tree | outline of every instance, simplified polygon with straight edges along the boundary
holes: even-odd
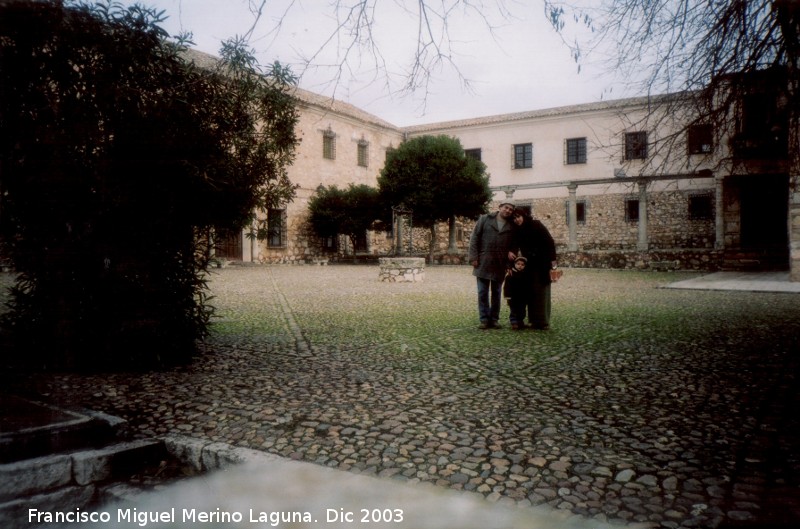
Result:
[[[642,170],[664,170],[680,156],[674,156],[691,126],[712,127],[719,146],[735,121],[742,97],[760,89],[757,85],[779,85],[775,114],[785,117],[786,138],[776,138],[788,146],[789,206],[790,246],[800,248],[800,190],[800,93],[799,59],[800,53],[800,1],[790,0],[543,0],[544,13],[571,48],[579,70],[581,65],[607,56],[608,71],[616,72],[619,78],[633,87],[636,95],[673,95],[654,99],[647,121],[651,129],[673,130],[669,137],[659,138],[653,147],[662,151],[655,159],[666,162],[661,166],[642,167]],[[366,60],[371,60],[377,77],[382,74],[390,88],[390,73],[374,31],[378,12],[386,7],[403,10],[410,18],[417,20],[416,49],[402,69],[405,81],[403,91],[429,91],[433,79],[445,66],[453,70],[465,87],[471,83],[459,73],[458,43],[455,29],[461,17],[481,19],[491,34],[503,23],[513,22],[517,9],[527,9],[529,4],[514,5],[503,0],[487,3],[456,0],[380,3],[373,0],[332,1],[331,15],[338,25],[320,49],[306,60],[306,66],[312,66],[324,47],[336,47],[338,54],[333,83]],[[795,251],[792,260],[792,279],[800,282],[800,252]],[[255,28],[266,0],[251,2],[255,9]],[[279,33],[280,21],[272,30]],[[682,170],[692,172],[689,165]]]
[[[194,351],[196,340],[207,335],[211,313],[205,282],[210,253],[209,232],[241,229],[251,224],[258,209],[289,200],[295,192],[283,169],[294,157],[296,112],[290,92],[292,74],[277,64],[263,76],[240,40],[224,44],[219,71],[200,68],[184,58],[183,41],[170,42],[158,24],[163,13],[140,7],[121,8],[118,4],[56,1],[8,2],[0,4],[0,191],[0,228],[5,251],[19,273],[3,325],[33,367],[150,367],[186,361]]]
[[[489,186],[489,177],[486,173],[486,166],[478,160],[465,154],[459,140],[446,136],[433,136],[427,135],[413,138],[388,154],[386,163],[378,179],[379,189],[383,201],[389,208],[402,204],[412,209],[415,224],[431,229],[430,257],[432,262],[436,241],[435,224],[442,221],[448,221],[450,228],[450,251],[455,252],[455,217],[476,218],[486,211],[486,207],[492,196]]]
[[[341,190],[336,186],[327,187],[321,186],[314,197],[309,201],[309,222],[314,232],[319,236],[324,238],[345,235],[349,238],[353,249],[357,248],[359,240],[370,230],[378,228],[382,225],[381,219],[385,217],[379,197],[378,190],[370,186],[350,184],[346,190]]]
[[[416,43],[408,58],[403,57],[400,69],[398,93],[405,95],[417,92],[429,94],[438,74],[446,70],[467,90],[472,90],[472,81],[463,74],[460,67],[463,55],[459,45],[463,43],[464,36],[455,33],[457,21],[477,17],[489,34],[494,36],[496,31],[513,16],[505,0],[498,0],[490,5],[466,0],[441,0],[437,2],[398,0],[394,2],[379,2],[375,0],[358,0],[347,2],[337,0],[328,3],[326,16],[336,23],[318,48],[313,50],[302,59],[302,70],[321,69],[331,73],[330,84],[337,88],[345,80],[346,76],[367,66],[366,70],[373,72],[373,80],[381,80],[390,92],[395,85],[398,66],[393,64],[399,58],[391,56],[388,61],[379,39],[383,32],[375,31],[378,15],[387,17],[390,22],[395,16],[414,20],[416,24],[404,38]],[[266,0],[246,0],[254,19],[246,38],[252,37],[269,7]],[[279,39],[287,13],[300,5],[292,1],[276,19],[271,19],[265,33],[274,39]],[[336,59],[333,64],[321,57],[331,49],[335,50]]]

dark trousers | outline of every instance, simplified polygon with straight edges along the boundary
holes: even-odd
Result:
[[[551,284],[535,284],[528,302],[528,319],[530,324],[535,328],[547,327],[550,323],[551,311]]]
[[[509,298],[507,301],[510,311],[509,322],[513,325],[523,325],[526,315],[528,304],[527,298],[521,296]]]
[[[499,320],[502,292],[502,280],[498,281],[480,278],[477,278],[478,307],[480,322],[487,324],[496,324]]]
[[[523,325],[527,314],[528,322],[533,328],[541,328],[548,327],[550,323],[551,307],[551,284],[538,284],[525,296],[512,297],[508,299],[508,304],[510,311],[510,315],[509,320],[512,325]]]

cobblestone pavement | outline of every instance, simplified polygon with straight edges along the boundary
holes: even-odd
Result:
[[[430,267],[423,283],[379,283],[376,268],[367,266],[236,266],[215,273],[211,285],[220,318],[203,354],[189,367],[160,373],[88,375],[36,375],[17,382],[27,391],[35,390],[61,403],[77,404],[128,418],[143,437],[177,433],[245,446],[342,470],[471,491],[498,502],[527,506],[543,504],[611,522],[649,522],[654,527],[739,527],[796,526],[800,519],[800,429],[795,411],[800,405],[797,389],[800,300],[796,294],[660,290],[659,286],[691,275],[570,269],[554,288],[554,317],[551,331],[477,330],[474,282],[467,267]]]

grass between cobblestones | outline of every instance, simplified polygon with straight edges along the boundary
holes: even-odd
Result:
[[[210,284],[218,314],[205,351],[192,366],[163,373],[83,375],[37,375],[16,381],[51,397],[124,417],[144,435],[187,434],[249,447],[341,469],[420,481],[482,493],[490,499],[550,506],[604,519],[653,522],[664,527],[716,527],[723,521],[797,521],[800,505],[783,502],[785,491],[799,490],[800,463],[797,379],[800,302],[794,294],[667,290],[660,287],[698,274],[566,269],[564,279],[553,286],[553,315],[551,331],[510,331],[507,305],[501,311],[503,330],[478,330],[476,285],[468,267],[429,267],[421,283],[380,283],[376,266],[234,266],[212,273]]]
[[[693,308],[687,301],[695,294],[655,289],[676,280],[686,278],[688,274],[570,270],[563,281],[553,286],[553,329],[548,332],[510,332],[507,321],[508,309],[503,305],[501,315],[504,330],[478,331],[475,283],[467,267],[428,268],[426,281],[418,283],[380,283],[374,270],[368,267],[272,268],[268,282],[274,281],[284,294],[305,337],[311,344],[364,348],[382,345],[384,353],[423,354],[432,340],[441,348],[461,356],[492,351],[505,354],[552,354],[553,349],[617,342],[624,338],[643,340],[672,330],[690,331],[691,322],[707,311],[702,307]],[[263,336],[280,335],[284,324],[275,301],[265,299],[263,273],[244,271],[251,276],[250,294],[246,299],[225,297],[217,299],[219,321],[214,325],[214,332],[220,335],[250,334]]]

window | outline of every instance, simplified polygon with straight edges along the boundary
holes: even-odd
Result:
[[[481,161],[481,157],[482,153],[480,148],[476,148],[472,149],[465,149],[465,155],[476,160]]]
[[[586,201],[579,201],[576,205],[576,215],[578,223],[586,223]]]
[[[357,153],[358,160],[357,162],[360,167],[368,167],[369,149],[369,144],[366,140],[362,140],[358,142],[358,155]]]
[[[367,238],[367,232],[365,231],[361,233],[358,233],[355,239],[355,244],[354,251],[363,253],[369,250]]]
[[[329,236],[321,238],[321,243],[323,251],[328,252],[335,252],[338,248],[338,238],[335,236]]]
[[[577,223],[581,224],[585,224],[586,218],[587,205],[585,200],[581,200],[576,202],[576,218]],[[570,222],[570,204],[568,200],[566,203],[566,219],[568,225]]]
[[[570,139],[567,139],[565,143],[566,155],[566,164],[585,164],[587,160],[586,142],[586,138],[574,138]]]
[[[788,114],[777,101],[775,94],[765,93],[753,93],[742,97],[740,113],[736,125],[737,132],[733,138],[734,157],[747,159],[762,158],[785,158],[788,154]]]
[[[625,199],[625,220],[628,222],[638,222],[639,218],[639,199]]]
[[[532,143],[527,143],[525,144],[520,144],[514,145],[514,169],[531,168],[532,166]]]
[[[323,132],[323,158],[333,160],[336,158],[336,135],[329,129]]]
[[[695,195],[690,195],[688,207],[690,220],[708,220],[714,218],[714,213],[712,196],[709,194],[697,194]]]
[[[741,130],[745,137],[750,138],[758,138],[769,137],[771,132],[771,124],[775,121],[776,107],[774,98],[767,94],[750,94],[742,97],[742,109]]]
[[[267,226],[268,231],[267,238],[267,243],[269,248],[281,248],[286,246],[286,209],[268,209]]]
[[[690,155],[697,154],[708,154],[712,152],[713,146],[713,127],[710,125],[694,125],[689,127],[687,134],[688,136],[688,150]]]
[[[643,159],[647,158],[647,132],[633,132],[631,133],[626,133],[625,138],[625,160]]]

